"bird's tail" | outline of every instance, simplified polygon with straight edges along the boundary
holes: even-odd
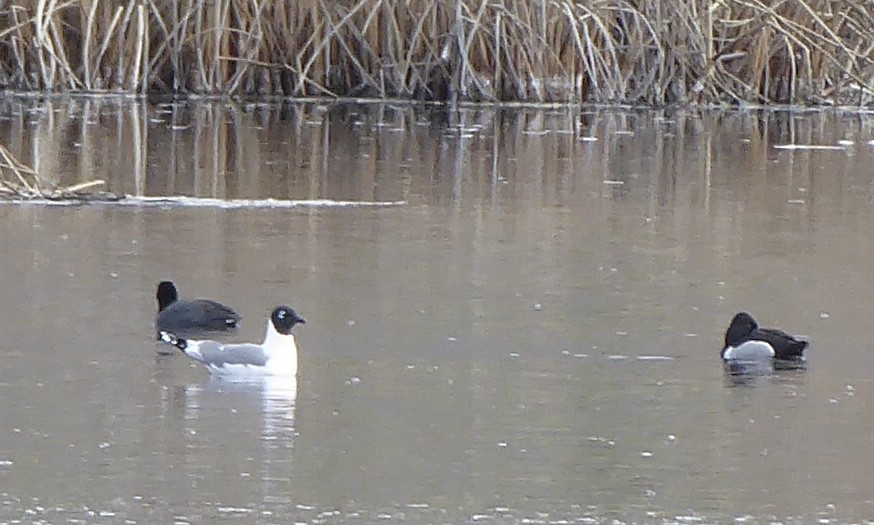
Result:
[[[188,345],[188,343],[185,339],[178,337],[174,334],[166,331],[160,331],[160,339],[164,342],[174,346],[180,350],[184,352]]]
[[[778,359],[790,360],[803,359],[803,354],[809,343],[807,341],[797,340],[792,340],[774,356]]]
[[[802,341],[798,340],[792,348],[793,355],[798,357],[802,356],[805,350],[809,345],[808,341]]]

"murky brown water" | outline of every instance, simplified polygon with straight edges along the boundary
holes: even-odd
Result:
[[[874,518],[868,461],[874,454],[871,318],[874,307],[874,162],[872,118],[818,114],[644,113],[507,110],[453,114],[397,108],[177,106],[91,100],[86,102],[2,102],[0,143],[63,184],[103,177],[111,190],[140,195],[182,194],[202,197],[406,201],[400,207],[277,209],[0,205],[0,272],[5,298],[0,307],[0,523],[361,523],[365,522],[460,523],[732,522],[857,522]],[[176,279],[184,296],[207,296],[232,304],[245,317],[238,339],[259,339],[272,305],[289,302],[309,320],[298,333],[302,365],[297,385],[219,383],[181,357],[158,358],[153,338],[154,286],[162,278]],[[735,384],[725,378],[717,357],[724,328],[737,309],[811,338],[810,368]],[[841,139],[855,142],[841,150],[780,150],[773,146],[790,143],[834,145]]]

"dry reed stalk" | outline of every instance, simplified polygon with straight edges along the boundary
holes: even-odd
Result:
[[[142,57],[144,50],[148,47],[147,38],[147,34],[145,30],[145,6],[141,4],[136,6],[137,17],[136,30],[136,36],[134,44],[133,61],[130,74],[128,86],[129,91],[136,92],[138,85],[143,85],[148,81],[148,77],[146,73],[141,71]]]
[[[29,24],[20,21],[19,16],[24,10],[15,6],[11,6],[9,10],[12,25],[6,32],[6,34],[14,32],[11,45],[16,62],[13,66],[20,76],[20,82],[29,88],[31,86],[27,73],[26,56],[26,52],[24,48],[24,43],[28,41],[23,33],[29,28]]]
[[[84,81],[83,82],[85,89],[89,90],[93,89],[91,69],[91,53],[93,52],[92,43],[92,37],[94,29],[95,19],[98,2],[95,0],[88,0],[83,3],[83,8],[87,8],[87,4],[90,3],[90,7],[84,15],[85,32],[83,36],[82,48],[82,57]]]
[[[68,194],[81,193],[87,190],[91,190],[97,187],[103,186],[105,183],[105,181],[100,179],[96,179],[90,181],[79,183],[65,187],[59,190],[61,193]]]
[[[123,14],[123,9],[120,5],[114,12],[112,17],[109,22],[109,30],[104,33],[102,41],[99,46],[97,56],[91,69],[99,69],[99,64],[103,63],[103,59],[107,54],[110,44],[114,37],[116,29],[120,25]],[[106,79],[101,74],[99,78],[92,78],[92,87],[105,88]],[[98,75],[101,73],[94,70],[93,75]]]

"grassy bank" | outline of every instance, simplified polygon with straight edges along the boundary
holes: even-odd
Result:
[[[674,103],[717,103],[874,104],[874,0],[796,0],[777,2],[758,0],[588,0],[584,1],[448,0],[301,0],[296,2],[265,0],[124,0],[11,0],[0,3],[0,86],[23,91],[102,91],[301,96],[395,97],[434,100],[603,102],[660,105]]]

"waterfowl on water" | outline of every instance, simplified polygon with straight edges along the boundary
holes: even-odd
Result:
[[[809,343],[778,329],[760,328],[754,318],[748,312],[741,312],[736,314],[726,332],[724,346],[721,352],[721,356],[723,360],[753,361],[772,358],[776,360],[797,360],[803,358],[803,353]]]
[[[174,284],[170,281],[161,281],[158,286],[156,296],[158,304],[158,311],[155,324],[158,332],[165,331],[173,333],[201,331],[228,331],[236,328],[241,317],[231,308],[215,301],[204,299],[200,299],[185,301],[178,300],[178,293]]]
[[[262,375],[295,376],[298,368],[297,349],[292,329],[296,324],[307,322],[291,308],[286,306],[279,306],[273,310],[268,321],[264,341],[259,344],[252,343],[226,344],[209,340],[194,340],[181,338],[167,331],[160,331],[161,340],[176,347],[190,358],[203,364],[212,373],[218,375]]]

